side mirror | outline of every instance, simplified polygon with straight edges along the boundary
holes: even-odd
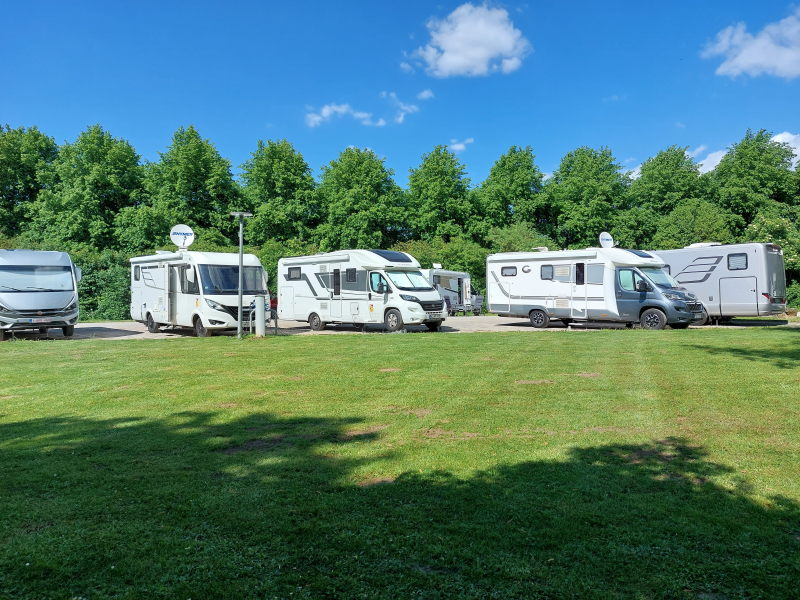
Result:
[[[389,290],[386,284],[382,283],[378,285],[377,293],[380,294],[385,294],[389,292]]]
[[[77,282],[80,282],[82,278],[82,272],[81,268],[76,266],[75,269],[75,277]]]
[[[195,272],[194,268],[189,267],[186,271],[186,278],[188,282],[193,283],[194,283],[195,279]]]
[[[649,291],[649,287],[647,283],[643,280],[638,280],[637,283],[636,287],[637,291],[641,292],[645,292]]]

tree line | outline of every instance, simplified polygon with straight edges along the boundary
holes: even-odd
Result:
[[[433,262],[472,273],[480,289],[488,252],[526,250],[536,246],[579,248],[596,245],[598,233],[607,229],[622,247],[660,249],[681,247],[696,242],[772,241],[784,247],[793,303],[800,300],[800,172],[792,168],[794,157],[790,146],[772,140],[771,132],[748,130],[712,171],[703,174],[685,147],[669,146],[642,164],[638,178],[625,171],[608,148],[580,147],[566,154],[551,177],[544,178],[531,147],[512,146],[496,160],[484,182],[474,186],[462,161],[444,145],[432,148],[410,172],[406,189],[398,186],[384,160],[369,149],[346,148],[315,177],[304,157],[286,140],[259,141],[235,178],[229,161],[193,127],[178,129],[157,161],[143,161],[129,141],[115,137],[99,125],[90,126],[73,141],[61,145],[35,127],[0,126],[0,246],[68,250],[86,274],[81,286],[83,313],[96,318],[125,318],[128,313],[128,257],[170,247],[168,232],[174,223],[187,223],[197,232],[196,249],[234,251],[237,229],[229,211],[250,210],[255,216],[247,220],[245,241],[274,277],[278,257],[349,248],[392,248],[410,252],[426,266]]]

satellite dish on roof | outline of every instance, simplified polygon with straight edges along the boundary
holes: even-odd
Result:
[[[182,224],[178,224],[173,227],[170,232],[170,239],[179,249],[183,250],[189,247],[193,242],[195,238],[195,235],[192,229],[188,225]]]
[[[614,248],[614,242],[613,238],[610,233],[606,232],[602,232],[599,237],[599,241],[602,248]]]

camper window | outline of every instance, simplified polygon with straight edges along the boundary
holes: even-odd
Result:
[[[586,268],[586,284],[602,284],[604,275],[604,264],[589,264]]]
[[[575,285],[585,285],[585,263],[576,263],[575,268]]]
[[[287,277],[288,280],[301,280],[301,267],[289,267]]]
[[[620,269],[618,273],[620,288],[626,291],[637,291],[637,287],[640,281],[644,281],[644,279],[637,273],[631,269]]]
[[[748,267],[747,254],[743,253],[738,253],[734,254],[727,254],[727,260],[728,270],[746,270]]]
[[[501,275],[507,277],[512,276],[516,276],[517,274],[517,267],[515,266],[507,266],[501,268]]]
[[[571,265],[555,265],[554,267],[553,280],[563,282],[567,282],[571,281],[571,277],[572,269]]]
[[[185,294],[192,294],[194,295],[199,294],[199,286],[194,271],[194,267],[188,265],[181,268],[180,273],[181,273],[180,278],[181,292]]]
[[[141,269],[139,265],[134,266],[134,280],[139,282],[141,274]]]
[[[351,283],[358,281],[357,280],[356,269],[354,268],[350,268],[346,269],[346,282]]]
[[[370,283],[372,291],[376,293],[386,293],[390,289],[388,284],[381,274],[378,272],[371,272],[370,275]]]
[[[540,278],[543,280],[553,280],[553,265],[542,265],[540,271]]]

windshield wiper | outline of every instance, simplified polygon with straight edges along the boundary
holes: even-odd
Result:
[[[8,290],[16,291],[18,292],[23,290],[20,290],[20,289],[4,285],[0,285],[0,287],[2,287]]]
[[[58,290],[54,289],[37,287],[31,286],[27,286],[26,289],[28,289],[40,291],[54,292],[61,291],[69,291],[67,290]]]

